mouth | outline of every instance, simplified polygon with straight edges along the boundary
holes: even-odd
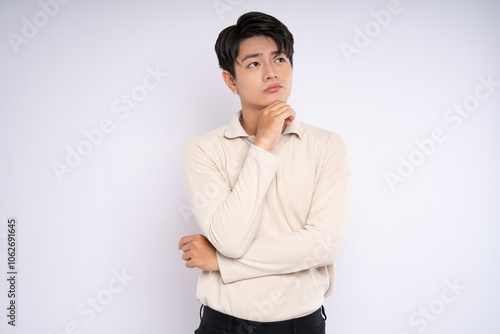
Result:
[[[275,85],[272,85],[268,87],[264,90],[264,92],[269,93],[273,93],[277,91],[282,88],[282,86],[278,84],[273,84]]]

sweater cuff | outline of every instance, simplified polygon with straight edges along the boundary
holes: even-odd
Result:
[[[232,273],[230,268],[229,261],[231,261],[231,259],[223,255],[218,251],[216,251],[216,255],[218,263],[220,276],[221,276],[223,283],[226,284],[233,282],[232,278]]]

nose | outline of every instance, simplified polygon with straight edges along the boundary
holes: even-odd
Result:
[[[270,64],[268,61],[264,66],[264,73],[263,71],[264,79],[265,81],[269,80],[274,78],[274,79],[278,78],[278,72],[277,72],[275,67],[274,66],[274,62],[272,59]]]

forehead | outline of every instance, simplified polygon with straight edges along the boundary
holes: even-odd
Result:
[[[246,39],[241,42],[237,58],[242,59],[246,55],[251,53],[255,53],[262,52],[267,53],[270,51],[277,51],[277,44],[272,37],[264,36],[255,36]]]

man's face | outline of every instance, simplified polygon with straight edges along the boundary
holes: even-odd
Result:
[[[254,109],[261,110],[276,101],[286,101],[291,92],[292,76],[292,68],[289,60],[284,53],[277,55],[277,44],[272,38],[264,36],[255,36],[244,40],[241,42],[238,55],[235,64],[235,87],[231,88],[233,92],[239,94],[243,108]],[[268,89],[268,87],[278,85],[282,87]]]

